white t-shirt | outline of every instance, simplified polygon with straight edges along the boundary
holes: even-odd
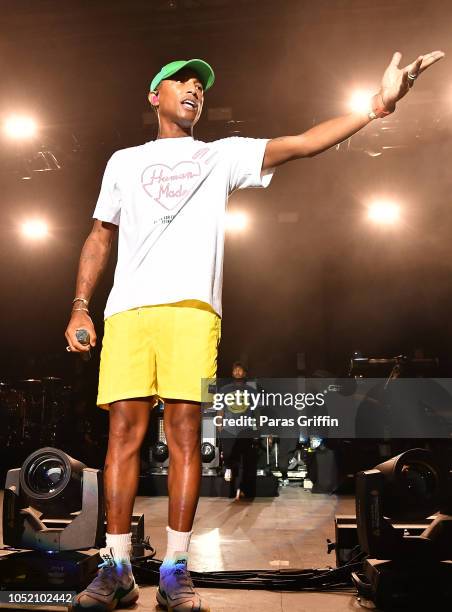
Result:
[[[261,171],[267,140],[237,137],[226,138],[210,143],[195,140],[191,137],[160,139],[115,152],[107,164],[98,201],[93,215],[95,219],[119,225],[118,256],[113,286],[106,305],[105,318],[119,312],[142,306],[179,302],[183,300],[198,300],[209,304],[221,317],[221,302],[226,204],[228,195],[236,189],[251,187],[267,187],[274,171]]]

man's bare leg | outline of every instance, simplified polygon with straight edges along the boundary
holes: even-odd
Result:
[[[204,612],[209,610],[193,587],[187,567],[187,556],[193,522],[198,502],[201,477],[200,435],[201,427],[201,409],[199,403],[174,400],[165,400],[164,419],[165,432],[170,454],[168,481],[169,501],[167,550],[160,569],[159,587],[156,594],[157,602],[168,609],[176,609],[182,612]]]
[[[113,402],[110,407],[109,441],[104,474],[104,495],[106,502],[107,525],[106,548],[100,553],[106,565],[102,564],[96,578],[77,596],[74,606],[76,610],[111,610],[118,604],[124,607],[133,605],[139,597],[139,591],[133,577],[130,561],[131,543],[130,527],[134,502],[137,490],[140,465],[140,449],[148,427],[150,410],[153,404],[152,397]]]
[[[150,412],[153,402],[153,397],[147,397],[114,402],[110,407],[109,441],[104,474],[104,491],[106,503],[107,529],[108,534],[129,534],[134,502],[137,491],[140,466],[140,449],[148,428]]]
[[[200,434],[201,428],[201,409],[199,403],[176,400],[165,400],[164,419],[165,433],[170,454],[168,481],[169,501],[168,524],[171,529],[180,532],[189,532],[192,528],[194,518],[198,502],[201,478]]]

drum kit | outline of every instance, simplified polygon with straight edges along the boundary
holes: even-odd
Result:
[[[57,447],[63,442],[67,425],[65,418],[70,407],[71,395],[71,388],[64,384],[61,378],[50,376],[40,379],[26,379],[11,383],[4,381],[0,381],[0,443],[3,447],[36,446],[40,445]]]

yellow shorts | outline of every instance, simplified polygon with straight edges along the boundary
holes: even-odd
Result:
[[[208,304],[191,300],[176,303],[136,308],[113,315],[106,319],[101,355],[97,404],[107,410],[110,403],[118,400],[156,395],[162,398],[201,401],[201,379],[216,377],[217,351],[221,333],[221,319]]]

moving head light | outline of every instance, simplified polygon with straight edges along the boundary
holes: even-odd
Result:
[[[215,446],[212,443],[208,442],[203,442],[201,445],[201,455],[202,463],[209,463],[215,458],[216,454]]]
[[[169,457],[169,450],[167,445],[162,441],[158,441],[152,448],[152,457],[156,462],[160,463],[164,463]]]
[[[362,602],[369,601],[379,609],[406,608],[431,607],[433,602],[450,607],[452,603],[452,523],[450,499],[450,468],[441,458],[424,449],[412,449],[378,465],[373,469],[358,473],[356,477],[356,518],[358,539],[361,550],[368,556],[364,563],[362,573],[352,574]],[[411,526],[420,528],[415,536],[410,534]]]
[[[69,514],[80,510],[82,499],[82,478],[85,465],[59,450],[44,448],[34,453],[27,458],[19,472],[19,480],[24,499],[28,501],[30,505],[46,514],[50,517]]]
[[[47,447],[36,451],[27,457],[21,468],[8,470],[6,481],[3,508],[3,535],[4,543],[12,547],[39,550],[50,552],[88,549],[100,545],[104,530],[101,471],[88,468],[62,451],[51,447]]]
[[[391,522],[414,522],[423,520],[441,510],[445,510],[444,506],[448,495],[449,474],[445,466],[428,451],[424,449],[412,449],[378,465],[374,469],[358,473],[356,479],[356,508],[358,535],[361,548],[369,556],[380,559],[393,559],[399,556],[406,557],[407,553],[425,555],[430,554],[437,559],[449,559],[452,555],[452,549],[441,552],[437,546],[433,547],[432,530],[436,524],[440,524],[443,532],[445,515],[440,514],[429,528],[428,539],[424,533],[420,536],[405,537],[401,531],[393,528]]]

